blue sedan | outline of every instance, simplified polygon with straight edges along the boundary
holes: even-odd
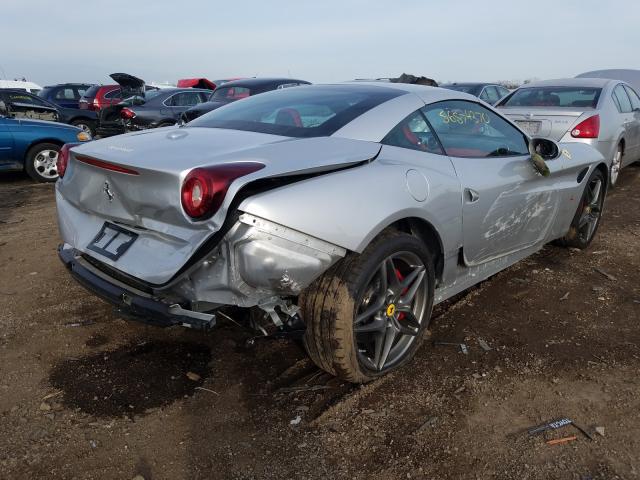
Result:
[[[3,114],[2,106],[0,102],[0,171],[23,170],[33,179],[40,182],[54,182],[58,177],[57,167],[56,163],[60,149],[65,143],[77,143],[91,140],[91,136],[79,128],[59,123],[46,121],[10,118]]]

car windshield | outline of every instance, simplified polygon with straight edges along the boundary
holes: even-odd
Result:
[[[38,92],[38,95],[44,98],[46,98],[53,89],[53,87],[44,87],[43,89]]]
[[[601,88],[561,87],[526,87],[518,90],[505,101],[501,106],[510,107],[548,107],[581,108],[596,108],[601,92]]]
[[[477,96],[478,92],[479,94],[480,87],[476,85],[443,85],[442,87],[447,89],[461,92],[466,93]]]
[[[378,87],[363,87],[331,85],[300,88],[282,89],[254,96],[239,102],[235,102],[213,111],[189,123],[187,126],[234,129],[296,137],[309,137],[328,136],[370,109],[404,93],[400,90]]]
[[[98,85],[94,85],[87,90],[85,92],[82,96],[84,98],[91,98],[95,97],[98,91],[98,90],[102,87]]]
[[[217,88],[212,94],[209,100],[212,101],[232,101],[241,99],[251,96],[251,91],[248,87],[235,86],[237,87],[232,86],[228,87],[226,86]]]

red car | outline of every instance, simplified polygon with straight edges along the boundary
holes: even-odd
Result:
[[[121,94],[121,86],[117,84],[113,85],[97,85],[90,87],[80,99],[79,102],[79,108],[88,110],[97,111],[105,107],[117,104],[122,101]]]

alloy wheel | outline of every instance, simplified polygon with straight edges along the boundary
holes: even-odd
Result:
[[[401,361],[420,332],[428,301],[428,288],[425,265],[416,254],[409,252],[400,252],[387,257],[382,261],[370,280],[356,310],[353,328],[359,361],[368,369],[379,372],[388,368]]]
[[[619,173],[621,169],[622,159],[622,152],[621,148],[618,148],[614,156],[610,170],[610,183],[612,186],[616,184],[618,179]]]
[[[46,149],[38,152],[35,156],[33,162],[35,171],[44,178],[49,179],[53,179],[58,177],[57,167],[58,151],[54,150]]]
[[[601,215],[604,197],[604,191],[602,179],[595,176],[586,187],[585,196],[582,205],[582,211],[578,223],[578,234],[583,241],[588,242],[594,234],[600,219]]]

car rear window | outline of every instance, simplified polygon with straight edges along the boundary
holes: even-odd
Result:
[[[511,107],[553,107],[576,108],[596,108],[601,92],[601,88],[561,87],[530,87],[519,89],[504,102],[500,106]]]
[[[232,87],[218,87],[213,93],[210,98],[211,101],[220,101],[237,100],[245,98],[251,96],[251,90],[246,87],[235,86],[237,87],[230,86]]]
[[[444,88],[477,96],[481,88],[480,86],[474,85],[442,85],[442,88]]]
[[[189,123],[187,127],[202,127],[235,129],[295,137],[309,137],[328,136],[367,111],[391,99],[404,94],[401,90],[378,87],[362,87],[330,85],[299,88],[281,89],[250,97],[244,100],[232,103],[211,112]]]

